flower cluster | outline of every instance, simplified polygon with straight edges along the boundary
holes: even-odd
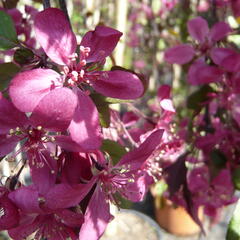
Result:
[[[9,85],[0,95],[0,156],[9,162],[20,158],[11,176],[3,176],[1,180],[2,184],[0,188],[0,230],[7,230],[10,236],[15,240],[21,240],[33,234],[35,239],[46,239],[50,240],[61,239],[99,239],[106,227],[113,217],[110,213],[109,204],[113,203],[119,206],[119,196],[132,201],[142,201],[148,188],[144,166],[160,143],[163,132],[161,129],[154,131],[138,146],[128,152],[124,151],[115,163],[107,149],[103,149],[105,138],[100,124],[98,102],[94,99],[94,95],[103,99],[119,99],[126,100],[140,98],[144,91],[143,84],[137,75],[129,71],[119,69],[108,71],[102,71],[106,58],[112,53],[122,34],[117,30],[104,26],[97,26],[95,30],[87,32],[79,43],[76,38],[65,15],[61,10],[54,8],[49,8],[36,14],[33,25],[36,39],[42,48],[37,50],[31,48],[32,53],[36,54],[33,62],[26,62],[22,70],[14,76]],[[30,183],[25,183],[19,180],[24,168],[28,169],[30,173]]]
[[[100,238],[113,217],[110,212],[110,205],[113,204],[120,208],[125,200],[136,202],[143,199],[151,184],[158,181],[165,188],[164,196],[176,204],[185,207],[195,222],[202,228],[198,215],[198,207],[203,207],[205,214],[216,220],[222,207],[236,202],[235,190],[240,188],[240,164],[239,160],[240,128],[240,88],[238,84],[240,77],[240,54],[236,44],[229,40],[240,32],[238,28],[224,20],[232,14],[229,22],[235,18],[237,25],[239,14],[239,0],[217,0],[187,1],[169,0],[141,2],[134,0],[129,0],[132,7],[129,11],[130,27],[126,49],[126,56],[132,59],[135,68],[140,70],[142,74],[117,66],[108,67],[111,59],[113,66],[115,61],[112,54],[122,35],[121,31],[105,26],[102,22],[93,30],[80,37],[75,35],[65,12],[59,9],[50,7],[39,12],[30,6],[26,6],[23,15],[18,9],[0,9],[0,59],[0,156],[1,166],[10,165],[11,174],[4,172],[0,179],[0,231],[6,230],[13,240],[22,240],[30,236],[38,240],[45,239],[49,240],[66,239],[96,240]],[[121,110],[110,108],[114,103],[121,103]],[[147,75],[151,76],[148,89]],[[181,16],[177,16],[180,10],[184,12]],[[194,11],[202,15],[197,17]],[[132,101],[144,97],[137,102]]]
[[[191,204],[197,208],[203,205],[206,214],[212,217],[217,217],[219,209],[235,201],[234,192],[234,176],[238,170],[239,160],[238,150],[240,133],[239,130],[239,90],[237,86],[239,71],[238,63],[239,53],[224,40],[233,31],[227,23],[223,22],[217,22],[209,29],[207,21],[201,17],[197,17],[188,21],[187,25],[189,34],[193,40],[191,43],[181,44],[166,50],[165,55],[165,59],[170,63],[183,64],[187,64],[187,84],[195,86],[196,90],[190,95],[187,103],[187,107],[193,110],[191,117],[184,119],[185,123],[181,131],[181,135],[188,146],[187,152],[184,157],[184,161],[188,166],[186,173],[186,179],[184,189],[177,188],[175,200],[186,206],[186,197],[184,203],[184,195],[187,191],[192,195],[192,200]],[[172,170],[166,173],[171,175]],[[178,159],[179,165],[182,159]],[[175,168],[179,167],[176,163]]]

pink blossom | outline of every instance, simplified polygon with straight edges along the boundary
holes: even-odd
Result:
[[[207,84],[213,82],[220,82],[223,78],[224,71],[219,68],[215,66],[210,66],[203,61],[203,59],[199,59],[193,63],[190,67],[188,72],[187,79],[188,83],[192,84],[190,85],[194,85]]]
[[[99,239],[103,233],[108,223],[112,218],[112,217],[109,211],[109,201],[118,204],[115,195],[118,191],[123,197],[133,201],[138,201],[142,200],[146,192],[146,186],[144,183],[144,177],[141,172],[141,168],[144,163],[159,144],[163,133],[162,129],[153,133],[136,149],[124,155],[116,165],[112,166],[103,159],[100,155],[97,161],[93,159],[93,162],[98,173],[93,177],[94,180],[97,184],[94,192],[88,205],[84,218],[84,222],[80,231],[80,239],[91,238],[92,240]]]
[[[17,208],[13,202],[8,198],[9,191],[5,188],[4,187],[0,187],[0,230],[7,230],[17,226],[19,223],[19,213]]]
[[[194,40],[198,43],[197,47],[194,47],[189,44],[181,44],[172,48],[168,49],[165,53],[165,59],[170,63],[185,64],[192,60],[195,55],[199,55],[201,56],[206,54],[214,45],[217,41],[221,40],[225,37],[232,31],[230,27],[227,23],[223,22],[219,22],[214,25],[211,29],[209,29],[207,21],[201,17],[196,17],[196,18],[189,20],[187,25],[189,33]]]
[[[82,197],[78,194],[79,188],[72,187],[66,183],[64,184],[55,184],[57,175],[57,171],[53,172],[46,164],[40,168],[35,165],[32,166],[32,174],[33,184],[29,186],[24,186],[11,192],[9,195],[10,199],[14,202],[19,209],[20,217],[20,222],[18,226],[9,229],[9,235],[16,240],[20,240],[27,237],[35,232],[35,236],[34,239],[42,239],[44,236],[51,240],[55,240],[64,238],[65,239],[69,237],[73,240],[76,240],[77,238],[74,228],[78,228],[81,226],[83,219],[83,215],[73,209],[69,209],[69,207],[75,207],[80,202],[84,195]],[[55,165],[57,161],[49,159],[49,164]],[[50,157],[46,151],[42,153],[48,158]],[[67,197],[71,195],[71,200]],[[58,199],[58,204],[56,204],[56,199]]]
[[[80,45],[80,51],[79,62],[77,62],[77,57],[75,53],[77,45],[76,39],[63,12],[54,8],[49,8],[37,14],[34,26],[37,38],[47,55],[56,63],[63,66],[64,75],[60,75],[54,71],[49,69],[36,69],[19,73],[12,81],[10,87],[10,96],[15,106],[20,110],[24,112],[32,112],[43,96],[47,96],[56,88],[65,88],[65,86],[72,89],[72,95],[76,95],[78,102],[69,129],[72,140],[78,144],[82,149],[91,150],[99,148],[101,141],[98,112],[93,102],[89,97],[86,89],[90,86],[102,94],[111,97],[115,97],[123,99],[131,99],[140,97],[143,92],[143,86],[137,75],[124,71],[117,70],[113,71],[98,71],[99,67],[104,63],[106,57],[111,54],[122,34],[118,31],[107,27],[99,26],[93,31],[88,32],[84,35]],[[73,107],[70,101],[66,107]],[[80,130],[83,134],[78,134]]]
[[[9,101],[0,94],[0,127],[1,131],[0,140],[0,155],[4,156],[12,151],[19,141],[24,141],[23,145],[20,150],[16,154],[17,154],[21,151],[27,152],[34,151],[38,154],[40,149],[45,149],[44,144],[48,142],[54,142],[55,140],[54,136],[50,136],[46,131],[65,131],[68,127],[72,119],[77,102],[76,97],[72,95],[70,90],[66,88],[59,88],[52,91],[41,99],[29,118],[22,112],[21,112]],[[66,102],[67,100],[72,104],[66,110],[62,107]],[[34,159],[30,157],[30,161],[34,161]],[[59,94],[58,99],[54,96]]]

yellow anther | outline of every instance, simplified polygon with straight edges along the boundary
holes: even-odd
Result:
[[[39,197],[38,200],[39,203],[44,203],[45,202],[45,198],[41,197]]]
[[[131,183],[135,182],[135,180],[133,179],[128,179],[128,182]]]
[[[10,135],[12,135],[16,132],[15,131],[14,129],[10,129],[9,132]]]
[[[47,139],[47,137],[45,136],[41,138],[41,141],[46,141]]]
[[[236,17],[236,21],[239,25],[240,23],[240,17]]]
[[[43,127],[41,126],[37,126],[37,130],[41,131]]]
[[[18,132],[22,129],[18,128],[20,127],[16,127],[15,131],[16,130]]]

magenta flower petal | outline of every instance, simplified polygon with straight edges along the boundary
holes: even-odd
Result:
[[[89,192],[96,181],[96,178],[93,178],[90,182],[86,184],[82,184],[74,185],[74,187],[73,187],[68,184],[62,183],[63,184],[58,184],[51,188],[45,196],[45,204],[48,208],[53,209],[66,208],[75,206],[80,203],[80,202]],[[57,201],[55,200],[58,199]]]
[[[70,58],[75,52],[77,45],[76,38],[70,27],[69,23],[67,19],[62,11],[56,8],[49,8],[41,12],[36,15],[34,25],[34,29],[36,34],[36,38],[48,56],[52,60],[56,63],[60,65],[67,65],[71,62]]]
[[[170,99],[164,99],[160,102],[160,106],[166,111],[172,112],[175,113],[175,109],[174,109],[172,100]]]
[[[82,156],[78,153],[68,152],[66,152],[64,166],[62,167],[62,171],[61,182],[65,182],[71,184],[79,184],[83,180],[87,181],[91,179],[92,178],[92,174],[91,167],[92,167],[90,159]]]
[[[37,230],[39,226],[39,220],[34,215],[30,217],[29,218],[29,214],[28,216],[21,216],[21,218],[22,224],[21,224],[15,228],[10,229],[8,232],[8,233],[12,239],[17,240],[21,240],[26,239],[26,238]]]
[[[10,137],[5,136],[7,135],[0,135],[0,157],[2,157],[8,154],[13,151],[19,141],[19,140],[16,136]]]
[[[146,179],[145,174],[144,176],[142,171],[141,173],[137,174],[138,176],[134,178],[134,182],[130,182],[126,187],[127,191],[124,191],[124,197],[131,201],[136,202],[142,201],[144,199],[145,195],[147,192],[149,184],[146,183]]]
[[[190,33],[191,37],[201,43],[204,41],[207,36],[209,32],[209,29],[207,21],[201,17],[196,17],[196,18],[189,20],[187,24],[189,35]]]
[[[154,132],[137,148],[132,151],[129,152],[123,156],[116,166],[126,165],[127,167],[129,163],[131,167],[131,170],[139,169],[142,165],[150,156],[156,148],[160,143],[164,130],[161,129]]]
[[[232,0],[234,1],[230,1],[233,13],[236,18],[240,16],[240,0]]]
[[[110,55],[116,46],[119,40],[122,35],[122,33],[114,29],[108,27],[102,26],[97,26],[95,30],[94,31],[90,31],[88,32],[84,35],[80,45],[81,46],[90,48],[90,53],[87,59],[87,62],[94,62],[103,61],[106,57]]]
[[[79,144],[82,149],[89,150],[93,150],[99,148],[101,144],[100,131],[100,126],[99,122],[98,113],[96,107],[91,99],[81,91],[79,89],[75,88],[75,92],[78,98],[78,104],[72,121],[69,127],[69,131],[72,139],[77,143]]]
[[[14,191],[9,193],[8,197],[12,200],[13,203],[25,213],[41,213],[42,211],[39,206],[38,197],[39,197],[38,192],[35,188],[35,187],[31,185],[26,187],[24,186]]]
[[[232,176],[231,172],[227,169],[222,169],[217,176],[213,179],[212,183],[215,188],[214,189],[216,193],[217,196],[223,196],[219,198],[222,202],[222,204],[228,204],[228,200],[229,202],[232,198],[234,192],[234,188],[232,180]],[[228,198],[225,197],[227,196]]]
[[[71,227],[80,227],[83,222],[83,215],[81,213],[77,213],[67,209],[65,209],[58,211],[56,214],[57,216],[61,218],[63,223],[68,226]]]
[[[64,87],[62,88],[58,88],[53,90],[48,94],[43,97],[35,108],[30,118],[33,126],[41,126],[47,129],[54,131],[63,131],[67,129],[73,117],[77,103],[77,99],[74,93],[69,89]]]
[[[219,68],[214,66],[210,66],[204,63],[200,61],[196,61],[196,62],[192,64],[189,70],[187,78],[188,83],[189,83],[192,85],[207,84],[213,82],[218,82],[222,80],[223,74],[224,72],[220,69]]]
[[[196,168],[190,171],[190,172],[187,179],[188,186],[191,192],[194,192],[207,191],[209,186],[209,172],[207,167],[205,166],[197,168]]]
[[[175,64],[173,63],[179,64],[183,64],[187,63],[192,60],[195,54],[195,50],[194,49],[191,45],[187,44],[181,44],[174,47],[167,49],[165,53],[165,59],[168,63]]]
[[[218,41],[222,39],[228,35],[232,30],[231,28],[227,23],[223,22],[219,22],[217,23],[211,28],[210,33],[210,37],[212,40],[214,42]]]
[[[9,200],[7,196],[4,196],[0,198],[0,207],[1,211],[0,222],[0,231],[10,229],[16,227],[19,223],[19,215],[18,208]]]
[[[80,230],[79,237],[79,239],[85,240],[86,239],[96,240],[100,239],[106,228],[108,223],[113,219],[113,217],[110,213],[109,204],[106,199],[105,196],[100,187],[97,187],[94,193],[93,194],[91,199],[86,210],[86,212],[84,218],[84,222]]]
[[[35,155],[33,156],[30,155],[32,154],[28,154],[28,158],[30,159],[34,157],[34,161],[36,162],[40,162],[44,163],[44,165],[40,167],[36,164],[32,164],[32,161],[29,161],[31,172],[32,181],[37,188],[39,193],[44,196],[50,188],[54,186],[56,180],[57,170],[57,164],[56,160],[52,159],[47,151],[41,151],[41,153],[37,152],[33,154]]]
[[[44,96],[57,86],[62,86],[58,81],[60,75],[56,72],[52,70],[48,69],[35,69],[28,71],[22,72],[16,75],[11,82],[9,90],[11,99],[13,103],[20,111],[27,112],[32,112],[33,110],[41,99]]]
[[[98,92],[106,96],[115,98],[124,99],[135,99],[141,96],[142,95],[144,90],[143,85],[139,78],[134,74],[126,71],[114,70],[116,71],[111,71],[101,72],[101,73],[100,77],[95,80],[91,82],[93,84],[93,88]]]
[[[25,114],[21,112],[9,101],[3,97],[1,91],[0,94],[0,130],[1,134],[8,133],[10,129],[14,129],[17,127],[18,127],[22,128],[26,126],[28,122],[28,120]]]
[[[12,18],[16,26],[21,24],[23,19],[22,14],[18,9],[14,8],[10,9],[5,10],[7,11],[7,12]],[[2,8],[1,10],[3,10]]]
[[[222,66],[221,65],[221,64],[225,58],[229,57],[233,57],[238,55],[237,54],[234,50],[227,48],[213,48],[210,53],[211,58],[215,64]]]
[[[45,239],[50,240],[74,240],[78,240],[75,229],[69,227],[62,223],[62,219],[57,219],[58,215],[51,215],[39,216],[39,226],[38,231],[34,234],[34,239],[39,240]]]
[[[220,66],[224,68],[224,70],[228,71],[229,72],[235,72],[239,71],[240,67],[240,54],[236,53],[234,54],[233,54],[223,59],[220,65]]]
[[[135,124],[136,124],[136,122],[141,118],[138,115],[133,112],[127,112],[122,116],[122,120],[126,128],[127,127],[131,126]]]
[[[168,85],[165,84],[163,85],[158,88],[157,95],[159,101],[161,101],[163,99],[169,99],[170,97],[171,87]]]
[[[73,142],[72,138],[69,136],[60,135],[58,136],[53,137],[55,138],[55,143],[65,150],[72,152],[82,152],[84,151],[82,147],[81,149],[81,146],[74,141]]]

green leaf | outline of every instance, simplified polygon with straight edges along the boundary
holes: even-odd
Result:
[[[10,81],[14,76],[14,75],[20,71],[20,68],[16,65],[12,63],[8,62],[10,63],[6,63],[0,64],[0,91],[2,91],[6,88],[8,87]]]
[[[164,180],[160,180],[162,181],[159,181],[155,184],[154,189],[156,193],[158,196],[162,196],[165,191],[167,190],[168,186]]]
[[[15,28],[12,18],[6,13],[4,11],[0,10],[0,50],[7,50],[12,48],[16,46],[18,42],[17,38],[17,34]]]
[[[102,106],[97,106],[98,111],[99,113],[99,117],[100,123],[102,127],[108,128],[110,124],[110,109],[108,105],[100,105]]]
[[[209,85],[205,85],[190,95],[187,100],[187,108],[194,110],[197,112],[198,112],[202,109],[203,105],[204,102],[208,100],[208,94],[214,91],[213,90]]]
[[[115,104],[122,103],[133,102],[133,100],[125,100],[114,98],[109,97],[105,97],[105,102],[108,104]]]
[[[98,93],[92,93],[90,96],[93,101],[95,104],[99,113],[101,127],[109,127],[110,123],[110,110],[109,105],[112,104],[116,104],[120,103],[131,102],[131,100],[125,100],[108,97],[106,97]]]
[[[118,207],[125,209],[130,209],[132,207],[133,203],[130,201],[122,197],[119,192],[117,192],[114,194],[114,198]]]
[[[108,139],[104,139],[102,143],[101,150],[108,153],[112,159],[113,165],[116,165],[123,155],[127,153],[127,152],[123,146],[116,142]]]
[[[90,95],[91,98],[95,104],[99,113],[100,123],[102,127],[109,127],[110,123],[110,111],[109,106],[105,99],[106,99],[105,97],[99,94],[95,93]]]
[[[235,188],[235,189],[240,190],[240,167],[237,167],[233,172],[233,176],[232,177]]]
[[[211,161],[209,163],[210,177],[212,180],[218,175],[220,171],[226,167],[227,158],[226,157],[223,152],[218,149],[213,149],[210,153],[210,157]]]
[[[17,49],[14,54],[14,61],[21,65],[28,64],[26,63],[32,62],[30,61],[34,58],[34,54],[30,49],[24,48],[19,48],[21,49]]]
[[[215,167],[219,169],[225,168],[226,166],[227,159],[223,152],[218,149],[213,149],[210,154],[210,156]]]
[[[238,202],[236,206],[232,217],[228,226],[226,237],[226,240],[240,240],[240,200],[238,200]]]

